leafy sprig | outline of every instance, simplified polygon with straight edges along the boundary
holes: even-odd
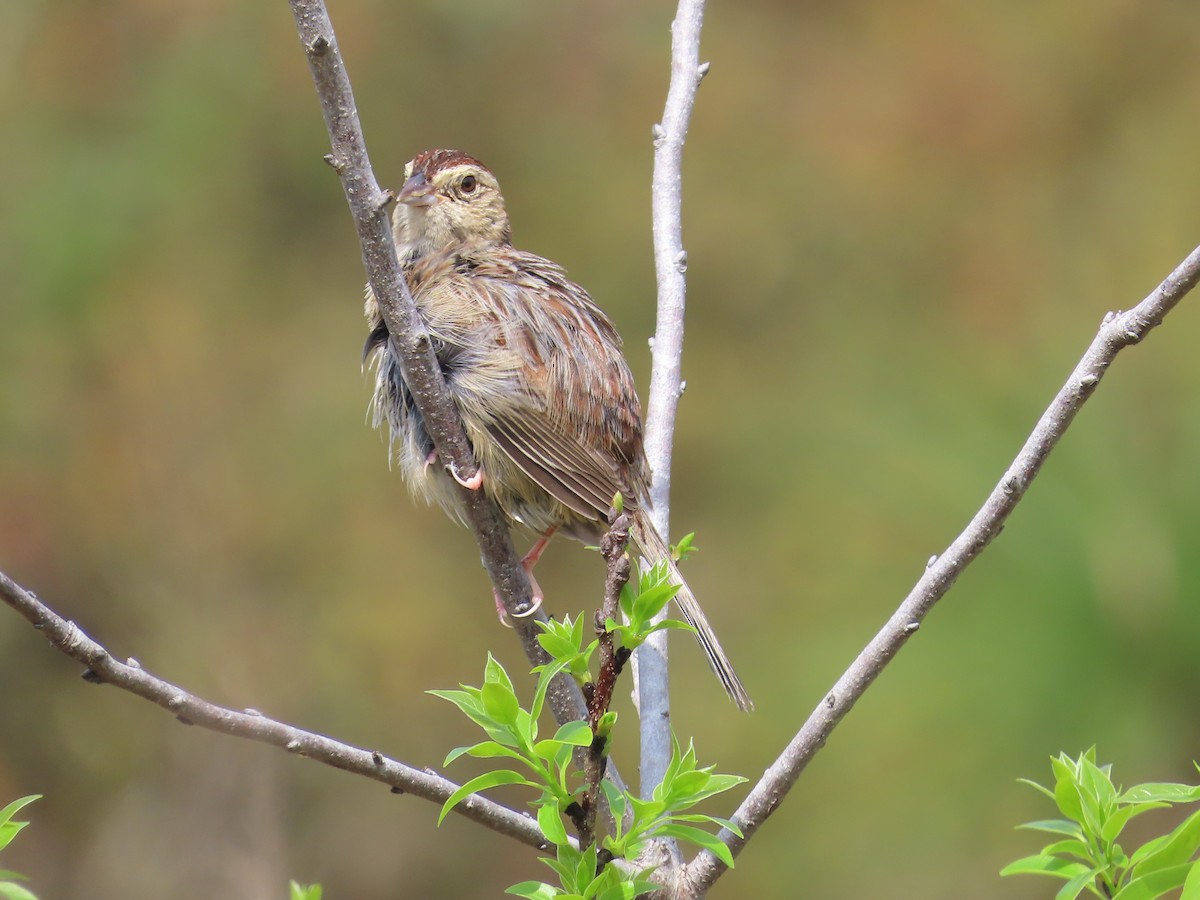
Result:
[[[1200,786],[1175,783],[1145,783],[1123,790],[1112,782],[1110,765],[1096,765],[1094,746],[1074,760],[1063,754],[1050,760],[1055,780],[1052,788],[1027,779],[1020,779],[1052,800],[1063,817],[1030,822],[1017,827],[1054,835],[1056,839],[1037,854],[1016,860],[1001,871],[1001,875],[1040,874],[1065,880],[1055,900],[1072,900],[1084,893],[1110,900],[1150,900],[1182,888],[1180,900],[1200,900],[1200,866],[1196,858],[1200,845],[1200,811],[1195,812],[1168,833],[1147,841],[1129,855],[1117,841],[1131,819],[1156,809],[1200,801]]]
[[[601,639],[613,641],[623,660],[653,632],[665,628],[691,628],[681,621],[653,621],[678,591],[666,562],[640,573],[635,565],[620,594],[620,607],[626,622],[605,621],[604,632],[587,643],[583,616],[542,623],[541,645],[552,659],[534,670],[538,679],[529,709],[521,705],[511,678],[500,663],[489,654],[481,687],[461,685],[460,689],[429,692],[454,704],[484,731],[488,739],[452,750],[445,759],[447,765],[462,756],[504,760],[509,764],[468,780],[442,806],[439,822],[470,794],[509,784],[531,788],[539,826],[554,849],[555,857],[542,860],[558,875],[559,886],[533,880],[510,887],[509,893],[535,900],[628,900],[656,887],[648,878],[652,870],[640,870],[631,864],[653,838],[673,838],[707,849],[732,868],[734,862],[728,845],[701,826],[714,824],[742,834],[732,821],[692,810],[698,803],[746,781],[739,776],[715,774],[712,767],[700,767],[691,742],[684,750],[676,739],[666,775],[648,800],[639,799],[597,773],[591,783],[576,763],[580,754],[591,763],[587,770],[602,774],[617,713],[602,706],[592,711],[594,728],[586,721],[566,722],[549,738],[539,738],[539,722],[551,680],[562,672],[584,687],[586,696],[599,695],[592,670]],[[592,820],[585,813],[596,805],[596,781],[612,812],[611,833],[592,838]],[[679,559],[691,550],[690,534],[676,549]],[[586,835],[584,846],[567,832],[570,824],[578,835]]]

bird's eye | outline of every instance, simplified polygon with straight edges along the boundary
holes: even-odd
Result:
[[[469,194],[475,192],[477,185],[477,180],[475,176],[471,175],[467,175],[462,180],[460,184],[460,189],[463,194]]]

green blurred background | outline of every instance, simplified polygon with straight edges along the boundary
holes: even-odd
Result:
[[[800,3],[753,0],[709,8],[702,57],[711,61],[686,146],[684,222],[689,261],[689,326],[674,475],[673,522],[700,535],[689,576],[759,705],[752,717],[735,713],[690,640],[675,641],[675,724],[718,769],[756,777],[992,487],[1108,310],[1133,305],[1200,240],[1200,8],[1185,2]],[[114,650],[201,694],[433,767],[472,730],[425,689],[478,680],[489,647],[515,671],[523,659],[498,624],[470,534],[412,501],[364,418],[370,389],[360,370],[362,269],[304,58],[284,2],[9,1],[0,48],[0,567]],[[1121,781],[1196,779],[1200,682],[1200,312],[1190,299],[1147,344],[1123,356],[1009,524],[843,725],[712,897],[1046,897],[1052,883],[998,879],[997,869],[1040,843],[1011,826],[1051,812],[1017,776],[1046,777],[1048,754],[1097,744]],[[126,693],[91,686],[15,614],[0,612],[0,801],[41,791],[31,827],[4,856],[46,898],[282,898],[287,878],[323,882],[327,898],[486,897],[543,871],[526,850],[453,817],[436,831],[434,806],[276,751],[189,728]],[[670,4],[640,3],[334,0],[331,8],[380,180],[397,187],[403,161],[427,146],[461,146],[499,173],[520,245],[561,261],[616,319],[644,392],[654,287],[649,228],[650,131],[666,94]],[[564,541],[538,569],[552,611],[592,604],[602,577],[596,557]]]

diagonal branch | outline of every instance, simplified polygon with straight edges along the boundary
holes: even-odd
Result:
[[[479,468],[436,360],[431,342],[398,265],[387,209],[394,198],[379,187],[370,164],[353,94],[328,13],[322,0],[289,0],[318,94],[333,149],[326,159],[338,174],[355,222],[367,275],[387,325],[407,383],[441,460],[467,479]],[[532,605],[529,578],[520,563],[501,512],[483,491],[461,488],[468,520],[479,544],[485,568],[518,631],[527,657],[537,666],[549,660],[536,640],[541,631],[534,622],[545,615],[519,616]],[[576,684],[562,675],[551,685],[550,704],[559,723],[586,718],[586,704]]]
[[[670,467],[677,406],[682,391],[681,366],[686,290],[686,255],[682,242],[682,153],[697,89],[709,66],[699,62],[699,45],[705,0],[680,0],[671,29],[671,76],[662,121],[653,127],[654,155],[652,190],[653,234],[658,293],[656,332],[652,344],[653,363],[644,441],[646,457],[653,474],[650,497],[654,524],[662,536],[669,536]],[[654,633],[635,653],[639,712],[641,717],[641,795],[646,799],[661,781],[671,756],[666,630]]]
[[[723,830],[721,835],[735,855],[779,805],[813,756],[822,748],[832,731],[920,625],[933,606],[947,593],[959,575],[995,538],[1048,457],[1121,349],[1140,342],[1200,280],[1200,246],[1195,249],[1151,294],[1130,311],[1106,314],[1100,329],[1069,378],[1048,407],[1009,468],[969,524],[940,557],[931,558],[924,573],[902,604],[831,689],[784,751],[767,771],[732,817],[745,833],[743,839]],[[726,867],[706,850],[689,864],[688,881],[699,890],[706,890]]]
[[[237,711],[208,702],[146,671],[136,660],[118,661],[106,648],[86,635],[74,622],[65,619],[0,572],[0,597],[39,630],[56,649],[88,667],[83,675],[89,682],[109,684],[153,702],[174,715],[180,722],[275,746],[301,757],[308,758],[391,786],[394,792],[410,794],[442,804],[459,786],[431,772],[413,768],[376,752],[362,749],[274,720],[253,709]],[[455,813],[542,851],[549,846],[534,820],[475,794],[453,808]]]

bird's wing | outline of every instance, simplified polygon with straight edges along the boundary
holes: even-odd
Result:
[[[613,460],[579,443],[579,435],[565,435],[543,414],[527,411],[520,415],[497,419],[489,427],[489,432],[499,448],[531,479],[554,498],[580,516],[590,520],[607,518],[616,492],[629,493],[629,487],[623,483],[619,469]]]
[[[512,379],[506,379],[507,391],[487,401],[487,429],[499,449],[529,478],[575,514],[595,522],[606,518],[618,491],[632,508],[644,489],[644,464],[641,449],[640,407],[629,368],[621,352],[621,340],[609,319],[580,287],[569,280],[560,267],[540,257],[514,250],[502,257],[481,258],[461,276],[463,288],[490,314],[495,344],[503,349],[507,372],[521,373],[515,392]]]

